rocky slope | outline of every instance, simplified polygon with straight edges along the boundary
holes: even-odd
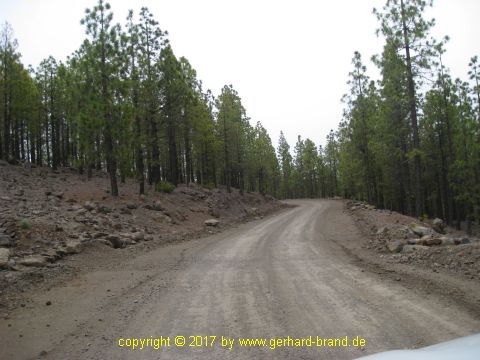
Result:
[[[70,169],[61,169],[55,171],[26,164],[17,167],[0,162],[0,282],[1,296],[14,288],[20,291],[51,273],[50,269],[61,268],[67,272],[69,267],[59,260],[91,248],[101,253],[103,248],[125,249],[140,244],[149,243],[148,248],[169,242],[180,241],[221,231],[235,224],[257,218],[285,206],[273,198],[254,193],[239,194],[238,189],[229,193],[224,189],[208,189],[194,184],[178,186],[171,194],[159,193],[148,187],[146,196],[138,196],[136,184],[132,181],[120,185],[120,197],[112,198],[109,194],[107,177],[102,173],[98,173],[90,180]]]
[[[354,218],[359,226],[369,237],[369,242],[365,247],[379,253],[381,257],[390,262],[417,265],[435,272],[442,271],[469,279],[480,279],[480,240],[474,236],[469,236],[464,232],[445,226],[442,220],[437,219],[421,222],[416,219],[392,211],[376,209],[372,206],[360,202],[346,201],[346,209]]]

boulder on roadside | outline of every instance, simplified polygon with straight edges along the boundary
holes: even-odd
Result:
[[[43,256],[33,255],[24,258],[19,261],[19,264],[24,266],[33,267],[42,267],[47,265],[47,262],[48,258]]]
[[[207,226],[213,227],[217,227],[219,225],[220,221],[215,219],[207,219],[209,220],[205,220],[204,224]]]
[[[422,237],[428,235],[434,235],[435,233],[433,229],[422,226],[415,223],[412,223],[410,226],[411,230],[418,236]]]
[[[432,226],[433,230],[441,234],[444,234],[445,232],[445,225],[442,219],[439,218],[435,218],[432,223]]]
[[[96,209],[96,204],[94,202],[90,201],[87,201],[85,202],[83,207],[87,210],[90,211],[94,211],[92,210]]]
[[[454,240],[456,245],[461,245],[470,244],[471,242],[469,238],[464,237],[462,238],[455,238]]]
[[[141,241],[143,241],[145,237],[143,232],[134,232],[136,233],[132,233],[130,237],[134,240],[138,242]]]
[[[127,244],[125,240],[126,239],[121,238],[117,235],[108,235],[106,238],[111,244],[113,248],[117,249],[118,248],[125,248]]]
[[[401,252],[405,245],[406,245],[406,241],[404,240],[395,240],[387,243],[387,248],[388,248],[390,252],[397,253]]]
[[[13,240],[9,235],[2,233],[0,233],[0,247],[11,247],[14,245],[14,241]]]
[[[106,214],[108,214],[112,212],[112,209],[109,207],[105,205],[102,205],[98,207],[98,211],[101,213]]]
[[[160,213],[154,217],[153,220],[156,222],[161,223],[165,223],[169,224],[173,223],[173,220],[167,215],[163,213]]]
[[[152,204],[148,204],[144,206],[146,209],[158,211],[164,211],[165,209],[161,202],[158,199],[157,202],[156,200],[152,206]]]
[[[213,216],[217,218],[220,217],[220,212],[218,208],[214,207],[210,207],[208,211],[209,215]]]
[[[9,264],[10,250],[6,248],[0,248],[0,269],[5,269],[9,268]]]
[[[162,203],[158,200],[154,202],[153,206],[153,210],[160,211],[164,211],[165,209],[165,208]]]
[[[59,252],[58,249],[49,249],[45,251],[40,255],[47,257],[47,261],[52,262],[54,262],[59,259],[64,255],[65,255],[65,252]]]
[[[376,233],[378,235],[384,235],[388,233],[389,231],[388,227],[384,227],[386,226],[379,228]]]
[[[76,239],[67,240],[67,241],[65,245],[65,250],[67,254],[75,254],[80,252],[82,247],[82,243],[78,240]]]

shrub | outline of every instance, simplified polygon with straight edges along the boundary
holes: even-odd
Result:
[[[167,181],[161,181],[155,185],[155,190],[158,192],[170,193],[174,191],[176,187],[175,185]]]
[[[26,219],[22,219],[19,223],[19,227],[23,230],[29,230],[31,229],[31,225],[29,221]]]
[[[425,213],[420,216],[420,221],[422,221],[422,222],[427,220],[429,218],[428,214]]]

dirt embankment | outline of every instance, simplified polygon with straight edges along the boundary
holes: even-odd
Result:
[[[120,197],[112,198],[109,193],[109,181],[105,174],[99,172],[90,180],[70,169],[53,170],[29,165],[13,166],[2,163],[0,167],[0,290],[0,310],[11,307],[16,293],[22,292],[31,287],[50,282],[57,277],[66,277],[80,267],[92,265],[92,259],[99,261],[113,250],[131,252],[134,246],[139,252],[167,243],[181,241],[214,233],[252,219],[256,219],[285,206],[273,198],[255,193],[240,194],[235,188],[230,194],[224,189],[208,189],[194,184],[178,186],[171,194],[159,193],[147,186],[146,195],[139,196],[133,180],[120,185]],[[79,257],[82,261],[70,261],[71,255],[90,252],[87,262],[86,256]]]
[[[387,210],[381,210],[363,203],[348,200],[345,204],[345,209],[354,219],[364,234],[368,235],[369,241],[363,247],[377,253],[384,260],[390,263],[406,264],[422,268],[429,271],[445,273],[468,280],[480,280],[480,242],[477,237],[468,235],[464,232],[445,226],[439,218],[422,222],[417,219]]]

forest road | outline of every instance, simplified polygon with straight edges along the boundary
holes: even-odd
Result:
[[[14,311],[0,323],[0,359],[192,359],[287,359],[351,359],[384,350],[422,346],[480,331],[480,319],[453,301],[444,301],[389,277],[361,268],[349,252],[344,250],[346,244],[360,241],[361,235],[351,217],[343,211],[343,202],[332,200],[291,201],[298,206],[265,218],[209,237],[161,247],[113,266],[82,271],[70,282],[32,295],[27,305]],[[323,338],[348,338],[349,347],[317,347],[316,337]],[[246,347],[240,345],[240,338],[266,339],[266,346]],[[271,338],[303,338],[309,340],[312,335],[313,345],[306,342],[299,347]],[[159,339],[143,345],[157,345],[158,350],[148,346],[141,350],[142,339]],[[351,344],[357,336],[365,339],[366,345]],[[126,346],[136,343],[138,348],[134,350]]]

